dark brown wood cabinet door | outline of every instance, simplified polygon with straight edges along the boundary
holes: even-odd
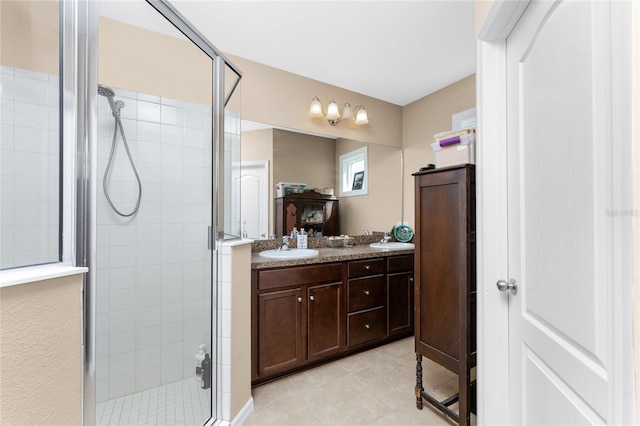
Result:
[[[466,235],[462,231],[466,225],[460,219],[460,193],[464,194],[464,183],[455,182],[420,187],[421,218],[420,227],[421,272],[420,293],[420,343],[441,352],[450,360],[455,362],[459,360],[460,346],[459,326],[461,314],[459,305],[460,293],[466,286],[466,251],[465,247]],[[449,368],[455,364],[448,363]]]
[[[413,328],[413,315],[414,311],[413,302],[413,272],[405,272],[403,273],[389,274],[387,278],[389,306],[388,304],[389,328],[389,335],[400,333]]]
[[[332,283],[312,286],[307,289],[308,323],[308,355],[309,361],[312,361],[336,354],[344,347],[344,315],[343,308],[344,304],[343,297],[343,282]]]
[[[306,322],[303,315],[305,302],[301,288],[271,292],[258,295],[258,375],[262,377],[268,375],[273,374],[299,366],[306,362],[305,356]]]

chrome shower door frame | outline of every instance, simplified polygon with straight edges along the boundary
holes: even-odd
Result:
[[[86,0],[63,0],[64,25],[62,33],[63,45],[63,59],[64,127],[70,136],[64,140],[72,143],[75,152],[69,156],[66,166],[68,173],[75,174],[74,187],[67,197],[75,197],[75,210],[69,221],[75,231],[75,253],[76,265],[87,267],[89,271],[84,278],[83,385],[83,425],[95,425],[96,387],[96,240],[96,215],[94,209],[97,197],[97,114],[98,94],[96,88],[98,84],[98,1]],[[213,136],[212,163],[212,215],[211,222],[215,231],[213,235],[216,240],[224,240],[224,107],[242,77],[240,70],[232,63],[178,12],[167,0],[145,0],[197,46],[212,59],[212,132]],[[212,296],[217,294],[217,252],[215,242],[212,246]],[[224,94],[225,64],[235,73],[235,81],[226,100]],[[211,396],[217,400],[208,424],[218,423],[221,418],[221,404],[219,391]],[[212,301],[211,330],[218,330],[217,306],[212,303],[219,297],[213,296]],[[219,333],[211,337],[219,351]]]

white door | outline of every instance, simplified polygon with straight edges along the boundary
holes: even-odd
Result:
[[[628,69],[617,62],[624,53],[613,51],[628,36],[623,3],[574,1],[530,3],[506,41],[507,89],[507,159],[508,277],[517,281],[517,294],[506,291],[503,297],[509,299],[509,354],[510,424],[621,424],[629,420],[624,406],[633,372],[624,358],[630,356],[628,317],[630,302],[622,297],[630,285],[630,252],[631,220],[622,213],[631,209],[631,169],[628,155],[631,146],[628,117],[630,103],[622,85],[630,83]]]
[[[243,233],[246,231],[248,238],[255,239],[267,239],[269,214],[268,210],[269,190],[269,161],[261,161],[241,162],[241,224]]]

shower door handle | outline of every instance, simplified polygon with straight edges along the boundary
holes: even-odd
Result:
[[[216,227],[217,226],[213,225],[212,226],[208,226],[208,250],[215,250],[216,232]]]

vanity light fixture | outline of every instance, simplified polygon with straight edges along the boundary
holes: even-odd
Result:
[[[352,109],[351,105],[349,103],[345,103],[342,114],[341,115],[337,104],[333,99],[329,102],[326,115],[324,113],[322,109],[322,105],[318,97],[314,96],[311,103],[309,111],[309,116],[314,117],[325,117],[330,124],[334,126],[340,121],[350,119],[354,119],[355,124],[360,125],[368,124],[369,122],[365,108],[361,104]],[[354,112],[355,114],[355,120],[354,117]]]

